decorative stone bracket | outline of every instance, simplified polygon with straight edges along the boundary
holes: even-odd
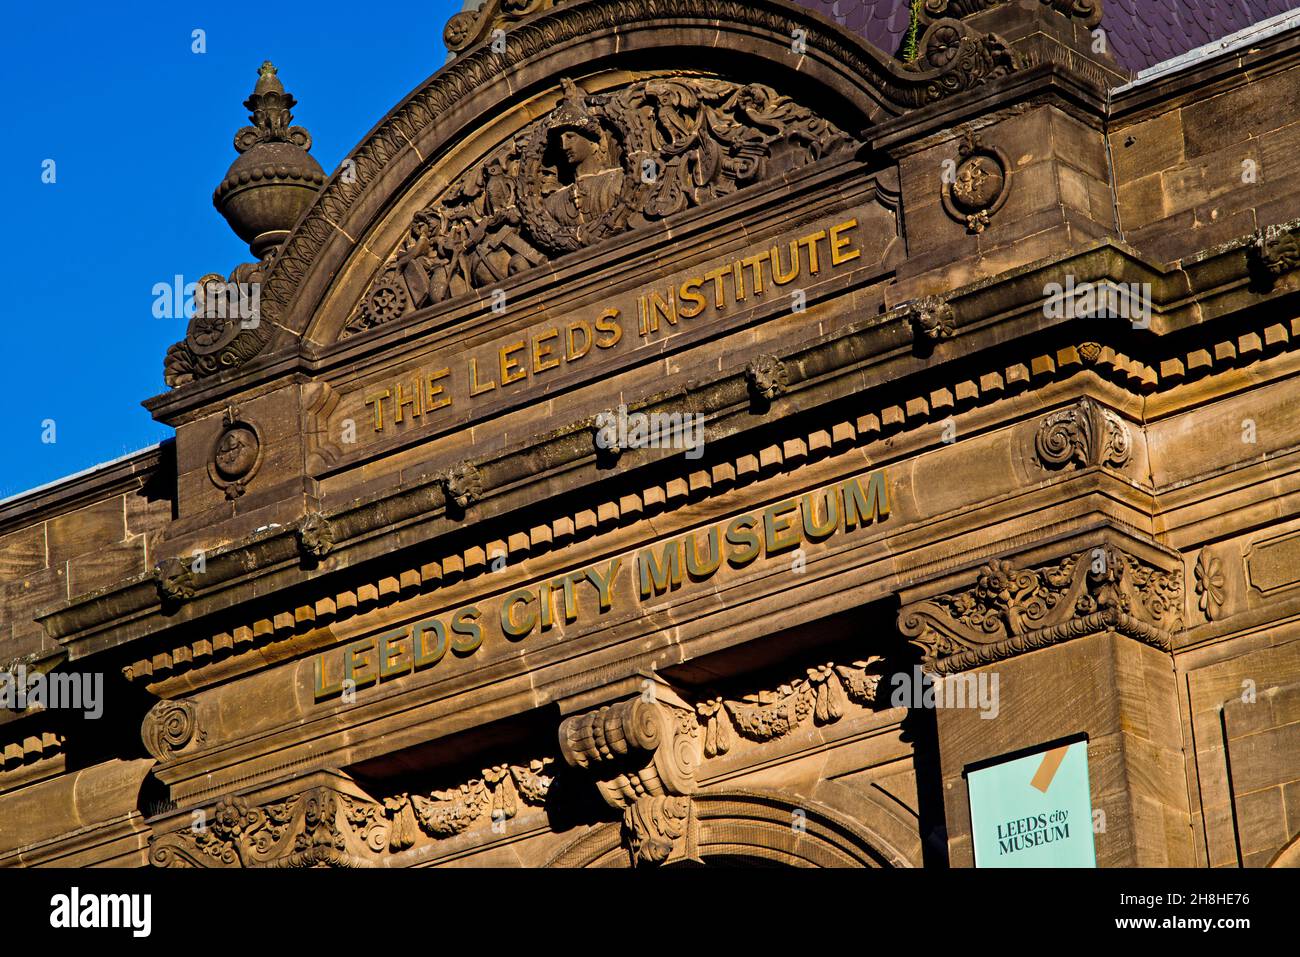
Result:
[[[975,587],[903,606],[898,619],[900,631],[922,651],[925,668],[935,673],[950,674],[1060,642],[1100,632],[1113,631],[1169,651],[1173,634],[1182,629],[1182,573],[1155,568],[1110,544],[1074,553],[1055,563],[1024,569],[997,558],[980,567]]]
[[[1047,469],[1059,469],[1072,463],[1080,467],[1105,466],[1120,468],[1130,460],[1132,442],[1130,429],[1118,415],[1085,396],[1075,404],[1047,416],[1040,424],[1035,443],[1035,449],[1040,460]]]
[[[569,766],[593,772],[598,790],[607,803],[624,811],[623,836],[633,864],[661,864],[671,859],[694,859],[694,823],[689,795],[696,790],[695,772],[701,760],[699,725],[693,708],[660,679],[648,679],[640,696],[564,720],[559,731],[561,751]]]

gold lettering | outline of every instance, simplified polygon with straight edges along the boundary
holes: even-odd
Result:
[[[443,658],[447,649],[447,639],[445,627],[439,619],[431,619],[415,625],[412,632],[412,652],[414,668],[419,669],[435,664]],[[437,643],[435,650],[428,651],[425,644],[424,635],[431,630],[436,635]]]
[[[537,611],[527,605],[533,598],[532,592],[527,589],[522,589],[512,593],[505,598],[501,610],[501,626],[504,634],[513,640],[520,639],[527,636],[535,627],[537,620]],[[516,624],[512,615],[513,609],[519,605],[524,605],[526,610],[526,617],[523,622]]]
[[[852,248],[852,241],[850,237],[840,235],[841,233],[854,228],[859,224],[856,218],[830,229],[830,248],[832,265],[837,265],[854,260],[860,256],[860,251]],[[850,250],[847,254],[842,251],[846,249]]]
[[[316,657],[315,666],[315,699],[318,700],[342,692],[342,680],[335,682],[327,683],[325,679],[326,661],[326,656],[322,654]]]
[[[726,293],[725,278],[733,273],[729,266],[724,266],[705,274],[705,280],[714,283],[714,305],[719,311],[726,308]]]
[[[615,308],[606,310],[596,321],[595,326],[597,333],[606,333],[609,337],[607,341],[596,341],[597,348],[603,349],[612,348],[622,339],[623,331],[620,321],[618,323],[619,310]]]
[[[818,258],[817,243],[826,237],[826,230],[819,230],[818,232],[799,238],[798,243],[808,249],[809,267],[809,271],[811,275],[816,275],[820,270]]]
[[[584,319],[570,325],[567,330],[567,347],[565,355],[566,361],[573,361],[584,356],[589,352],[592,342],[592,333],[590,325]],[[574,334],[575,330],[582,330],[583,344],[580,351],[575,348],[574,341]]]
[[[732,546],[727,561],[734,567],[739,568],[753,561],[758,556],[760,549],[760,540],[756,532],[757,520],[753,515],[745,515],[733,519],[728,525],[725,537],[728,545]]]
[[[809,542],[816,542],[829,536],[837,530],[839,523],[839,498],[833,489],[823,489],[816,493],[807,493],[802,498],[802,515],[804,535]],[[821,496],[825,502],[824,509],[826,517],[822,523],[816,521],[816,505],[815,496]]]
[[[412,664],[405,647],[396,643],[407,637],[404,628],[379,636],[378,642],[379,677],[383,679],[404,673],[411,670]]]
[[[382,404],[385,399],[390,399],[391,395],[389,390],[388,390],[365,399],[365,405],[374,405],[374,430],[378,432],[383,431],[383,411]]]
[[[501,380],[501,385],[504,386],[527,377],[527,368],[518,364],[517,360],[513,357],[513,353],[521,351],[526,347],[524,341],[520,341],[499,348],[499,364]]]
[[[405,389],[404,384],[399,382],[396,386],[396,394],[394,398],[394,422],[399,423],[403,421],[403,406],[411,406],[411,418],[419,417],[422,413],[420,406],[421,393],[418,384],[408,393]]]
[[[662,562],[657,562],[650,547],[643,550],[637,555],[641,599],[645,600],[680,585],[682,580],[682,543],[680,539],[665,543],[662,552]]]
[[[347,646],[344,656],[344,681],[353,681],[353,688],[360,688],[376,682],[378,675],[372,655],[375,650],[375,641],[372,637]],[[368,669],[368,673],[358,676],[359,669]]]
[[[691,278],[681,284],[678,297],[679,301],[679,316],[689,319],[697,316],[707,307],[707,298],[698,291],[704,280],[700,278]],[[684,304],[688,301],[695,305],[689,307]]]
[[[867,476],[868,485],[865,491],[859,479],[849,479],[839,486],[840,494],[843,504],[845,530],[852,530],[855,526],[872,524],[878,517],[888,517],[890,508],[887,484],[883,470]]]
[[[436,398],[444,393],[444,387],[434,383],[450,375],[450,368],[443,368],[427,377],[427,393],[425,405],[425,412],[430,412],[452,405],[452,398],[449,394],[441,398]]]
[[[687,536],[691,543],[685,547],[687,571],[693,579],[702,580],[712,575],[721,564],[721,554],[719,538],[719,526],[713,526],[708,531],[707,544],[708,550],[706,558],[701,560],[698,554],[698,539],[694,533]]]
[[[765,292],[762,264],[768,261],[769,255],[766,251],[743,260],[743,265],[750,267],[754,294],[760,296]]]
[[[800,540],[800,530],[791,517],[798,505],[793,499],[770,506],[763,511],[764,537],[765,550],[768,555],[775,554],[797,545]],[[793,533],[788,535],[782,533]]]
[[[479,385],[478,376],[477,358],[470,358],[470,396],[472,397],[492,390],[496,388],[496,384],[495,380],[489,380],[485,385]]]
[[[673,291],[670,287],[667,301],[656,291],[652,291],[649,295],[650,317],[652,327],[656,332],[659,328],[659,319],[661,315],[670,325],[676,325],[678,321],[676,299]]]
[[[594,566],[585,570],[585,575],[598,592],[598,607],[601,612],[608,611],[612,604],[612,586],[621,564],[622,558],[614,558],[609,564],[608,570],[603,580]]]
[[[553,328],[533,339],[533,373],[539,373],[561,366],[561,360],[557,356],[551,360],[550,365],[544,362],[553,353],[549,346],[542,350],[542,344],[559,336],[559,330]]]
[[[800,258],[798,248],[798,239],[789,243],[790,250],[791,268],[788,272],[783,272],[780,262],[780,252],[778,247],[772,246],[769,256],[771,263],[773,282],[780,287],[793,281],[798,277],[800,270]]]
[[[482,644],[482,630],[477,620],[481,615],[481,611],[477,607],[471,606],[455,613],[452,622],[452,632],[460,637],[452,640],[452,650],[458,654],[465,655],[473,653]]]

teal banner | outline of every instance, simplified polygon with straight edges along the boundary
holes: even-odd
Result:
[[[1096,867],[1086,741],[1079,741],[970,771],[967,776],[976,868],[1051,867]]]

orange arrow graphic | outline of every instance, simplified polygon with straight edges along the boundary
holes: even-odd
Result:
[[[1070,746],[1066,745],[1052,750],[1045,754],[1043,760],[1030,783],[1033,787],[1046,794]]]

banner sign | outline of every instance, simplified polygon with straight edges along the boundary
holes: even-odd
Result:
[[[1096,867],[1086,739],[969,771],[967,777],[976,868],[1052,867]]]

